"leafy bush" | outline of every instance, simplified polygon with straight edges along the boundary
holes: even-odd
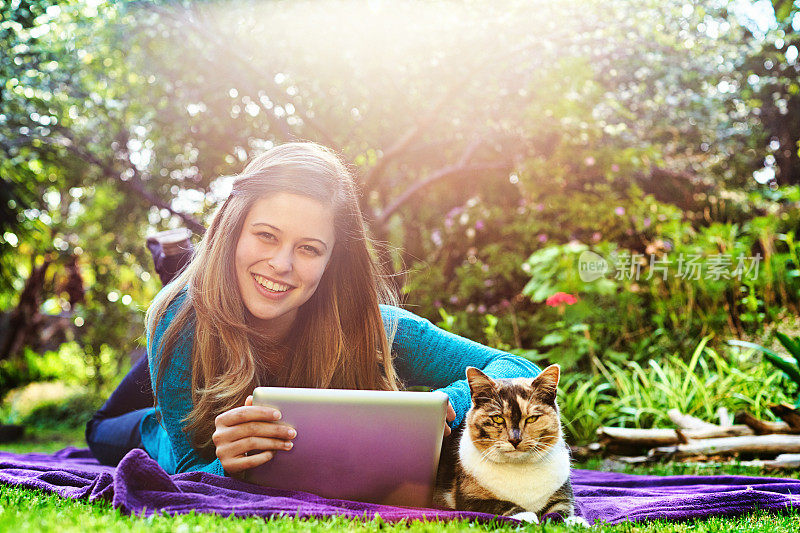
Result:
[[[30,383],[48,381],[59,381],[81,387],[92,387],[95,394],[107,394],[125,373],[127,362],[107,343],[101,344],[98,354],[91,353],[87,347],[81,347],[75,340],[61,345],[58,350],[38,353],[26,348],[21,357],[11,359],[0,362],[0,397],[4,396],[11,390]]]
[[[448,329],[501,349],[532,350],[535,356],[560,364],[569,371],[598,371],[600,362],[660,360],[664,353],[691,353],[697,338],[713,332],[712,347],[728,336],[760,341],[770,324],[797,313],[800,299],[800,247],[796,241],[796,229],[800,224],[800,211],[797,206],[798,187],[785,187],[773,193],[703,193],[710,210],[707,219],[659,201],[632,186],[626,199],[604,191],[605,199],[590,207],[588,197],[571,190],[566,194],[546,193],[547,202],[532,203],[523,194],[501,207],[475,199],[445,215],[442,226],[431,231],[429,260],[413,270],[405,287],[414,310],[434,320],[446,315]],[[610,272],[593,282],[581,279],[579,265],[580,255],[592,251],[606,260]],[[579,301],[561,312],[544,304],[546,298],[559,291],[576,295]],[[702,266],[694,274],[686,265],[691,257]],[[744,269],[736,271],[740,258]]]
[[[62,399],[43,402],[30,411],[22,420],[22,424],[26,426],[39,429],[70,428],[81,428],[88,422],[103,402],[102,398],[90,393],[77,393]]]
[[[601,425],[638,428],[673,427],[666,412],[673,408],[714,423],[717,410],[722,406],[732,413],[745,408],[759,418],[774,419],[767,406],[793,398],[795,386],[787,381],[783,374],[762,360],[754,350],[741,351],[732,348],[726,357],[707,345],[710,337],[706,337],[697,345],[688,362],[678,354],[673,354],[660,361],[650,359],[643,365],[635,360],[620,364],[608,362],[601,365],[601,374],[589,375],[579,373],[567,374],[560,388],[559,398],[564,426],[570,442],[583,444],[594,440],[596,429]]]

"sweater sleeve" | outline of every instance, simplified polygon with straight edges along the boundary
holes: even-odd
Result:
[[[396,324],[392,348],[395,366],[399,376],[408,385],[424,385],[447,393],[457,417],[450,425],[454,427],[460,425],[471,405],[470,389],[464,372],[469,365],[480,369],[492,378],[534,377],[542,372],[536,365],[521,357],[488,347],[438,328],[426,319],[399,308],[391,306],[380,306],[387,332],[391,332],[392,324]]]
[[[226,475],[219,460],[210,461],[203,459],[191,444],[188,436],[183,430],[183,421],[192,408],[191,387],[191,361],[193,329],[191,325],[182,332],[174,349],[168,354],[160,354],[160,342],[166,330],[186,296],[183,291],[170,305],[157,325],[154,332],[147,331],[147,349],[152,383],[157,393],[157,401],[154,420],[160,420],[160,427],[152,429],[161,433],[156,450],[147,450],[161,466],[170,474],[192,471],[201,471],[221,476]],[[156,389],[156,376],[162,356],[168,358],[161,382]]]

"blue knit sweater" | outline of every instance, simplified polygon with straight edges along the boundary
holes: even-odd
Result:
[[[408,386],[421,385],[437,389],[447,394],[456,414],[451,426],[456,427],[461,423],[471,404],[469,387],[465,378],[465,368],[469,366],[480,368],[490,376],[497,378],[512,377],[534,377],[541,371],[535,365],[520,357],[490,348],[440,329],[427,320],[397,307],[382,305],[380,309],[386,329],[396,320],[397,325],[392,347],[395,369],[400,379]],[[218,460],[208,461],[199,455],[182,429],[182,421],[191,410],[191,357],[193,342],[191,331],[186,331],[171,354],[158,392],[159,404],[143,417],[140,427],[144,449],[170,474],[198,470],[222,476],[226,474]],[[159,342],[187,295],[183,291],[171,304],[153,332],[147,331],[149,365],[153,383],[159,366],[158,351]],[[157,410],[160,414],[163,424],[158,423]]]

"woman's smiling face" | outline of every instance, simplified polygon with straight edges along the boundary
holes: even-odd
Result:
[[[289,193],[277,193],[257,200],[246,216],[235,250],[235,269],[238,287],[244,304],[257,325],[269,328],[269,334],[282,338],[290,329],[298,310],[315,292],[331,256],[335,242],[334,213],[330,207],[310,198]]]

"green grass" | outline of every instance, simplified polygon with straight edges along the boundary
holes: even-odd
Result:
[[[324,531],[402,531],[446,533],[460,531],[547,532],[586,531],[582,528],[553,524],[519,526],[493,523],[479,524],[462,521],[440,522],[402,522],[395,524],[386,524],[379,520],[365,522],[338,518],[319,520],[240,518],[203,514],[192,514],[176,516],[159,515],[143,518],[122,515],[105,502],[89,504],[80,501],[68,500],[49,494],[0,485],[0,532],[27,532],[56,531],[63,533],[74,531],[89,532],[97,531],[186,532],[229,531],[234,532],[263,531],[289,532]],[[591,531],[621,533],[643,533],[669,531],[680,532],[690,531],[704,533],[743,532],[791,532],[800,530],[800,515],[780,515],[758,512],[736,518],[719,518],[681,523],[655,521],[642,524],[625,523],[614,526],[598,526]]]
[[[529,525],[520,526],[494,523],[478,524],[462,521],[440,522],[405,522],[389,524],[376,520],[366,522],[339,518],[315,520],[240,518],[203,514],[168,516],[164,514],[144,518],[123,515],[111,507],[110,503],[68,500],[43,492],[0,485],[0,533],[7,531],[16,533],[49,531],[68,532],[119,531],[204,533],[208,531],[246,532],[251,531],[301,532],[348,531],[389,531],[445,533],[460,531],[480,532],[485,531],[517,532],[522,531],[559,533],[569,531],[585,531],[579,527],[570,528],[559,524]],[[598,526],[591,531],[617,533],[684,532],[714,533],[733,532],[764,533],[800,531],[800,514],[777,514],[755,512],[740,517],[711,519],[681,523],[654,521],[641,524],[625,523],[614,526]],[[693,474],[730,474],[800,478],[800,473],[766,473],[757,468],[735,463],[700,465],[689,463],[673,463],[642,466],[621,465],[615,462],[614,470],[641,474],[664,475]],[[22,442],[0,445],[0,450],[21,453],[36,451],[53,451],[65,446],[82,446],[82,432],[76,429],[65,432],[32,430]],[[577,466],[582,468],[603,469],[610,464],[598,459]]]
[[[0,451],[19,453],[29,453],[34,452],[51,453],[69,446],[85,447],[84,434],[84,428],[78,428],[40,429],[27,427],[23,438],[14,442],[0,444]]]
[[[715,424],[717,409],[724,407],[732,414],[745,409],[761,419],[775,420],[769,405],[783,402],[794,403],[796,386],[785,379],[783,373],[761,359],[755,351],[729,347],[722,354],[708,346],[706,336],[687,359],[679,354],[664,355],[657,360],[651,359],[646,362],[628,361],[616,364],[610,361],[598,362],[599,374],[591,375],[571,373],[564,377],[559,387],[559,403],[565,431],[572,443],[583,444],[595,441],[598,426],[646,428],[661,427],[674,427],[666,412],[674,408]]]

